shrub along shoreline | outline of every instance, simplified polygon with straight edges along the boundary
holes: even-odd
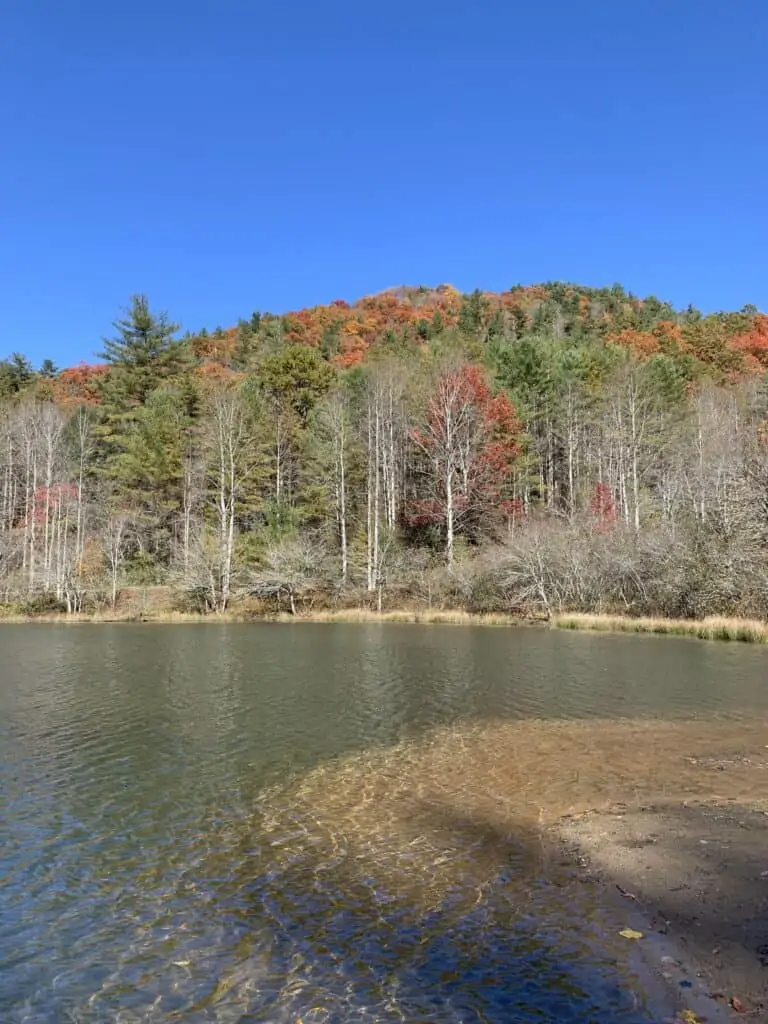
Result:
[[[658,617],[634,617],[605,614],[577,613],[556,615],[552,624],[561,629],[685,636],[701,639],[768,644],[768,622],[751,619],[720,617],[709,617],[702,620],[671,619]]]
[[[334,609],[299,609],[296,614],[258,610],[251,607],[235,605],[224,613],[210,614],[155,608],[139,611],[131,607],[70,614],[59,612],[25,613],[0,607],[0,624],[46,623],[51,624],[177,624],[228,623],[241,624],[269,622],[301,624],[314,623],[453,625],[508,627],[535,626],[577,631],[646,634],[690,637],[705,640],[768,644],[768,621],[732,617],[711,617],[699,620],[589,613],[558,613],[549,618],[539,615],[524,616],[507,613],[479,613],[458,609],[393,609],[379,612],[365,607]]]

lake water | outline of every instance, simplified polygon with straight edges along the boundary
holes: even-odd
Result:
[[[546,829],[559,815],[613,802],[712,795],[712,773],[701,773],[697,760],[764,742],[768,711],[768,655],[761,649],[678,640],[520,629],[378,625],[205,625],[193,626],[3,626],[0,633],[0,1019],[4,1022],[364,1022],[651,1021],[656,1011],[610,908],[600,906],[595,891],[575,880],[546,841]],[[740,779],[721,773],[716,783],[725,799]]]

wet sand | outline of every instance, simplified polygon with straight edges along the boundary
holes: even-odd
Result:
[[[557,826],[553,833],[564,841],[566,850],[588,884],[596,884],[637,907],[655,935],[667,936],[677,950],[672,959],[654,958],[674,988],[700,977],[709,993],[723,1006],[737,1006],[753,1020],[768,1021],[768,810],[755,805],[749,807],[735,803],[694,805],[677,803],[636,808],[617,807],[610,811],[590,812]]]

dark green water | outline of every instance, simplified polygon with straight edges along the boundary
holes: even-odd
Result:
[[[407,850],[398,851],[399,877],[385,871],[384,849],[346,845],[328,815],[296,799],[297,785],[325,770],[332,789],[335,770],[367,752],[414,742],[439,727],[533,718],[712,717],[747,721],[768,712],[765,651],[684,641],[503,629],[359,625],[4,627],[0,637],[0,1022],[299,1021],[646,1021],[655,1019],[642,984],[607,939],[604,912],[534,865],[524,841],[495,842],[492,872],[472,853],[426,902],[420,898],[425,856],[409,878]],[[343,774],[352,801],[357,778],[349,768]],[[452,854],[444,841],[436,864]]]

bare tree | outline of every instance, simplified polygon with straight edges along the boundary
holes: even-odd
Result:
[[[108,565],[110,584],[110,603],[112,608],[116,608],[118,593],[118,585],[122,568],[124,563],[133,525],[133,518],[129,513],[120,512],[110,515],[106,521],[102,534],[103,552]]]
[[[87,528],[86,509],[84,488],[86,473],[95,450],[95,445],[92,426],[92,416],[89,410],[84,406],[80,406],[75,418],[75,458],[77,469],[77,494],[75,555],[77,560],[82,558]]]
[[[330,391],[319,408],[313,425],[316,438],[321,445],[325,445],[331,458],[316,454],[316,462],[322,476],[319,482],[321,489],[329,496],[333,511],[341,558],[341,586],[346,586],[349,576],[349,469],[352,434],[350,400],[348,392],[342,385]]]
[[[742,420],[739,408],[739,396],[735,393],[708,386],[699,390],[694,397],[691,444],[687,460],[687,489],[691,511],[699,523],[725,533],[731,533],[747,511],[743,484],[745,480],[744,447],[748,427]]]
[[[387,358],[374,363],[367,369],[360,421],[360,432],[366,456],[366,546],[367,552],[366,579],[368,592],[374,592],[377,587],[376,581],[381,553],[381,538],[384,530],[393,531],[398,523],[404,498],[406,479],[406,443],[409,433],[405,403],[406,383],[405,370],[395,359]]]
[[[320,565],[321,553],[317,545],[310,543],[305,537],[291,540],[284,540],[271,546],[266,552],[262,566],[252,571],[249,582],[249,590],[252,595],[262,598],[276,598],[279,607],[281,598],[287,598],[292,616],[297,614],[296,600],[319,587],[320,583]]]
[[[253,470],[257,456],[252,430],[252,411],[241,391],[232,387],[221,387],[213,393],[208,404],[207,433],[204,440],[207,459],[207,480],[211,502],[215,511],[218,539],[218,561],[215,609],[220,612],[226,610],[231,595],[236,536],[236,523],[239,503],[245,496],[246,485]]]
[[[40,406],[37,422],[39,427],[39,445],[42,450],[43,474],[43,493],[36,500],[39,510],[35,509],[35,514],[42,517],[43,567],[42,587],[46,592],[54,589],[54,548],[61,549],[62,535],[65,540],[68,532],[66,528],[62,531],[61,512],[64,505],[69,509],[69,504],[63,492],[64,461],[63,438],[67,420],[61,410],[52,404],[47,403]]]

